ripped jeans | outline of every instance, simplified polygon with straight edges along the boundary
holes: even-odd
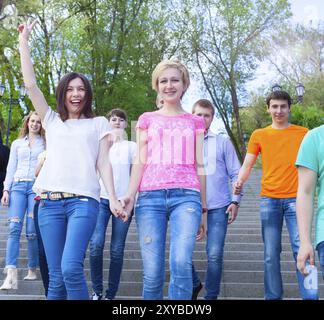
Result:
[[[35,193],[31,190],[34,182],[30,181],[22,181],[20,182],[14,182],[11,188],[10,193],[8,214],[9,228],[9,232],[6,250],[6,268],[17,268],[17,260],[19,255],[20,239],[26,212],[27,212],[26,223],[26,236],[28,244],[28,268],[35,268],[39,265],[38,258],[38,246],[33,215]]]
[[[192,258],[197,234],[200,224],[202,211],[200,193],[192,189],[175,188],[150,191],[140,192],[135,206],[135,215],[139,237],[143,264],[143,298],[147,300],[163,300],[163,293],[165,270],[165,255],[166,239],[168,220],[170,223],[170,250],[169,257],[170,279],[168,295],[169,299],[176,300],[191,300],[193,284],[192,277]]]

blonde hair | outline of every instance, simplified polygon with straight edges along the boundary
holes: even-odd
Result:
[[[159,109],[163,107],[163,98],[162,100],[159,94],[158,94],[156,98],[156,107]]]
[[[157,93],[158,91],[158,81],[160,74],[164,71],[169,68],[173,68],[178,70],[180,72],[184,86],[184,90],[182,95],[181,98],[183,96],[190,84],[190,79],[188,70],[184,64],[182,64],[179,60],[173,59],[175,60],[164,60],[159,63],[155,68],[153,71],[152,76],[152,87]]]
[[[30,119],[32,115],[36,115],[39,116],[37,112],[35,111],[31,111],[29,114],[24,117],[22,126],[20,130],[18,138],[23,138],[27,135],[29,134],[29,130],[28,125]],[[41,123],[41,128],[39,133],[42,138],[45,144],[45,132]]]

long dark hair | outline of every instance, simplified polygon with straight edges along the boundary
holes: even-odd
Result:
[[[93,97],[91,85],[88,79],[82,74],[74,72],[72,72],[64,75],[61,79],[56,89],[57,111],[59,114],[62,121],[68,120],[68,111],[65,105],[65,101],[67,89],[70,82],[76,78],[80,78],[85,86],[85,103],[83,108],[81,111],[80,116],[83,115],[87,118],[91,118],[95,116],[92,109],[92,97]]]

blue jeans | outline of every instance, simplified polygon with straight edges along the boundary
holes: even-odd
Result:
[[[216,300],[219,295],[223,264],[223,258],[225,239],[227,230],[228,222],[228,215],[226,212],[228,206],[216,209],[208,210],[207,221],[207,239],[206,248],[208,261],[205,285],[206,292],[205,299],[210,300]],[[199,277],[193,266],[193,284],[194,288],[198,287],[200,283]]]
[[[201,205],[200,192],[188,189],[177,188],[173,189],[166,189],[143,192],[139,192],[138,198],[135,207],[135,214],[138,231],[143,263],[143,298],[151,300],[163,300],[163,291],[165,268],[165,250],[168,219],[170,222],[170,253],[169,258],[170,270],[169,299],[186,300],[191,299],[193,285],[192,280],[192,258],[198,230],[200,225],[202,208]]]
[[[46,256],[42,239],[40,232],[38,220],[38,210],[40,202],[39,200],[35,201],[34,212],[34,216],[35,228],[37,236],[38,243],[39,267],[43,284],[45,292],[45,293],[46,298],[48,294],[49,278],[49,274]]]
[[[44,246],[49,270],[49,277],[48,300],[65,300],[66,298],[70,300],[85,300],[89,299],[88,290],[83,268],[86,251],[91,237],[95,228],[99,207],[99,203],[94,199],[87,197],[79,197],[60,200],[41,200],[38,215],[39,226]]]
[[[324,278],[324,241],[320,242],[316,247],[316,251],[317,249],[320,264],[323,280]]]
[[[109,273],[108,288],[106,291],[106,298],[113,299],[117,292],[120,280],[122,270],[125,244],[128,230],[131,222],[131,217],[127,222],[123,222],[120,218],[116,218],[111,212],[109,206],[109,201],[106,199],[100,198],[99,213],[95,229],[90,241],[90,262],[91,276],[93,291],[98,295],[102,293],[103,289],[103,253],[105,242],[106,230],[110,217],[112,217],[112,230],[110,248],[110,262]]]
[[[20,238],[24,222],[25,214],[27,211],[26,224],[26,235],[28,246],[28,268],[36,268],[38,265],[38,247],[36,234],[33,214],[35,193],[31,190],[34,182],[30,181],[26,182],[23,181],[19,182],[14,182],[11,189],[10,194],[8,215],[9,227],[9,233],[6,251],[6,268],[17,268],[17,261],[19,254]]]
[[[261,197],[260,208],[260,212],[262,228],[262,234],[264,245],[264,273],[265,299],[282,299],[283,293],[283,289],[280,264],[280,255],[282,250],[281,245],[281,239],[283,220],[285,218],[286,224],[288,231],[294,259],[296,261],[300,243],[296,215],[296,198],[283,198],[279,199],[266,197]],[[301,296],[304,299],[309,299],[313,300],[318,299],[318,290],[306,290],[304,286],[304,276],[298,271],[296,266],[297,279]]]

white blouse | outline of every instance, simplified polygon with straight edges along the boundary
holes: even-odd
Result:
[[[108,121],[105,117],[97,117],[85,119],[69,119],[63,122],[58,114],[49,108],[44,119],[43,124],[46,134],[47,153],[45,162],[40,173],[35,182],[33,189],[37,194],[47,191],[69,192],[93,198],[100,201],[100,187],[96,171],[96,166],[99,150],[99,146],[100,140],[106,136],[111,130]]]

